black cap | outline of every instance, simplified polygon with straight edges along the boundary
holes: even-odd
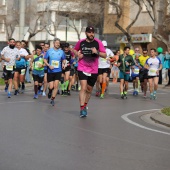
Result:
[[[65,47],[69,48],[67,47],[69,47],[69,43],[65,43],[64,46]]]
[[[94,29],[95,28],[91,26],[87,26],[89,27],[86,27],[86,32],[95,32]]]

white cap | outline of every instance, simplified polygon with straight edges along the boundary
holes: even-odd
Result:
[[[107,47],[107,42],[106,41],[102,41],[103,46]]]

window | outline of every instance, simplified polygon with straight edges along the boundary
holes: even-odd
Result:
[[[115,6],[114,6],[110,4],[109,3],[108,10],[108,14],[116,14],[116,10]],[[115,0],[114,2],[118,4],[119,5],[120,4],[120,0]],[[108,0],[111,2],[113,0]]]
[[[142,12],[146,12],[149,11],[147,10],[152,11],[152,9],[148,1],[146,0],[142,0],[144,1],[143,4],[142,8]],[[151,2],[152,2],[152,1],[151,0]]]

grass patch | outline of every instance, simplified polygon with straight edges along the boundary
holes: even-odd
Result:
[[[5,79],[0,78],[0,85],[5,85],[4,80]]]
[[[170,107],[165,107],[167,108],[163,108],[161,111],[162,113],[168,116],[170,116]]]

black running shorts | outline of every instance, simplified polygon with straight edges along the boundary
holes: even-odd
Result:
[[[61,78],[61,72],[57,72],[55,73],[47,73],[47,81],[50,82],[57,80],[59,80],[60,82]]]
[[[97,80],[98,74],[92,74],[89,76],[85,75],[87,74],[81,71],[78,71],[78,74],[79,80],[87,80],[87,83],[88,85],[93,87],[95,84]]]

